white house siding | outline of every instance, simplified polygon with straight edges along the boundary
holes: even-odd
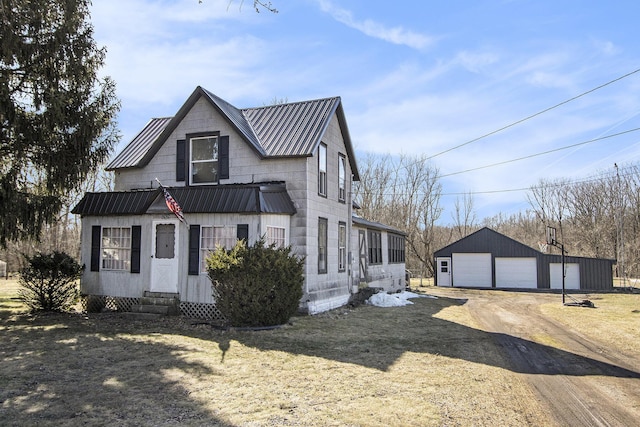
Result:
[[[185,257],[181,262],[179,289],[181,302],[188,302],[213,304],[214,300],[212,296],[211,282],[206,272],[202,272],[198,275],[188,275],[188,263]],[[236,226],[239,224],[248,224],[249,232],[249,244],[253,244],[260,235],[261,219],[259,215],[219,214],[189,214],[184,216],[189,224],[197,224],[201,226]],[[188,254],[188,233],[182,243],[184,254]]]
[[[114,216],[110,217],[82,217],[82,241],[90,243],[81,247],[81,263],[85,265],[81,282],[81,293],[89,295],[107,295],[117,297],[124,297],[139,298],[149,288],[150,262],[144,262],[150,255],[152,251],[151,241],[152,225],[152,216]],[[91,257],[91,240],[92,226],[99,226],[104,227],[130,227],[134,225],[141,225],[141,260],[140,273],[131,273],[127,271],[113,271],[101,269],[97,271],[90,271]]]
[[[388,292],[394,292],[402,290],[406,287],[405,278],[405,263],[389,263],[388,250],[388,232],[381,230],[375,230],[381,232],[382,238],[382,256],[383,260],[382,264],[371,265],[367,260],[367,287],[381,288]],[[351,237],[351,262],[352,274],[354,279],[353,283],[357,285],[359,280],[359,244],[358,237],[359,231],[364,231],[367,237],[367,228],[359,225],[352,228]]]
[[[302,308],[313,314],[338,307],[347,303],[351,295],[350,264],[346,263],[345,271],[338,271],[338,229],[340,221],[346,224],[346,250],[350,249],[351,223],[351,170],[348,161],[346,167],[346,199],[344,203],[338,201],[338,164],[339,154],[347,154],[336,115],[334,115],[322,141],[327,147],[327,197],[318,196],[318,159],[316,150],[313,157],[306,158],[307,175],[304,181],[308,183],[307,191],[298,198],[296,194],[290,194],[295,202],[299,202],[300,208],[298,212],[292,219],[292,234],[295,223],[296,236],[295,244],[306,253],[305,274],[306,278],[302,303]],[[327,240],[327,274],[318,274],[318,218],[326,218],[328,223]]]
[[[348,159],[346,163],[346,203],[338,202],[338,154],[348,156],[336,113],[332,118],[322,140],[327,146],[327,198],[318,195],[318,170],[317,149],[312,157],[294,158],[261,159],[254,149],[243,139],[220,113],[204,99],[199,99],[146,167],[140,169],[118,170],[115,177],[115,190],[120,191],[143,188],[157,187],[156,177],[166,186],[183,186],[185,182],[175,182],[175,167],[176,141],[191,133],[210,131],[219,131],[221,135],[230,135],[230,179],[222,180],[220,184],[283,181],[298,213],[291,217],[288,238],[296,254],[305,257],[305,282],[301,308],[312,314],[344,305],[350,297],[350,264],[344,272],[338,272],[338,223],[342,220],[347,226],[347,248],[351,248],[351,179],[352,173]],[[319,217],[327,218],[328,222],[328,274],[317,274],[317,226]],[[210,300],[210,295],[203,291],[201,280],[190,278],[182,296],[194,301]],[[188,233],[181,233],[180,238],[186,246]],[[186,277],[186,271],[180,273],[180,277]]]

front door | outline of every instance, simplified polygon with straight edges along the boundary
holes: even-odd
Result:
[[[154,221],[153,224],[151,266],[151,278],[150,291],[157,292],[177,293],[178,287],[178,227],[178,221],[170,220],[164,221]]]
[[[438,257],[437,260],[437,285],[445,287],[451,287],[452,283],[451,278],[451,258],[447,257]]]

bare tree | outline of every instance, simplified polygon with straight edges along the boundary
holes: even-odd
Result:
[[[386,223],[407,233],[407,268],[421,271],[425,274],[432,275],[434,271],[433,253],[435,244],[436,222],[443,211],[439,203],[442,189],[438,179],[439,171],[427,161],[426,156],[414,157],[403,155],[395,158],[388,155],[380,157],[369,155],[360,167],[360,181],[355,188],[355,199],[361,207],[359,213],[366,219]]]
[[[455,237],[456,239],[460,239],[468,235],[476,228],[477,219],[474,207],[474,202],[473,195],[469,193],[464,193],[462,200],[458,197],[455,203],[455,213],[452,213],[452,218],[454,222],[453,228]]]

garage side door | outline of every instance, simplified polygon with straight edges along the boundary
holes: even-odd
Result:
[[[503,288],[520,288],[533,289],[537,288],[537,267],[536,258],[495,258],[496,280],[496,287]]]
[[[580,283],[579,264],[575,263],[566,263],[565,266],[566,270],[565,285],[565,289],[580,289]],[[562,263],[550,263],[550,285],[551,289],[562,289]]]
[[[452,278],[453,286],[462,287],[492,287],[492,278],[491,257],[491,253],[452,253]]]

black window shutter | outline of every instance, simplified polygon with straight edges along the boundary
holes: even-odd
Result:
[[[219,149],[218,153],[219,169],[220,172],[219,179],[229,179],[229,136],[221,136],[219,142]]]
[[[91,243],[91,250],[90,271],[100,271],[101,246],[101,226],[92,226]]]
[[[141,226],[137,225],[138,226],[132,226],[131,233],[131,273],[140,273],[141,246]]]
[[[248,228],[248,224],[238,224],[237,227],[237,239],[240,240],[245,240],[245,243],[248,244],[249,232]]]
[[[200,248],[199,244],[200,234],[200,225],[190,225],[189,232],[189,243],[188,266],[188,275],[199,275],[200,271],[200,263],[199,256]]]
[[[186,154],[186,140],[177,140],[176,149],[176,181],[185,181],[185,176],[186,160],[185,162]]]

